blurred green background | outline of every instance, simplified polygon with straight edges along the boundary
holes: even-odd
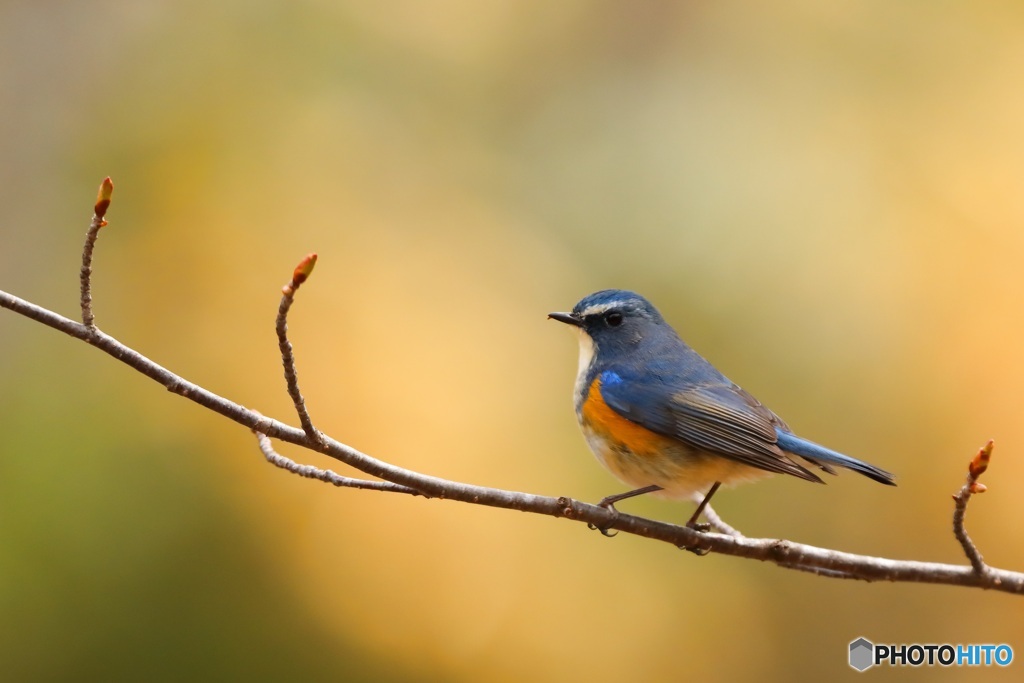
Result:
[[[987,493],[972,504],[967,525],[991,564],[1024,569],[1021,340],[1024,333],[1024,6],[1016,2],[536,2],[34,2],[0,3],[0,288],[76,317],[80,247],[99,180],[111,174],[117,190],[96,254],[95,309],[100,327],[174,371],[240,403],[295,423],[281,375],[273,325],[280,289],[303,254],[317,250],[321,262],[290,317],[304,392],[317,425],[351,445],[405,467],[478,484],[594,500],[623,488],[597,465],[579,436],[570,402],[577,355],[573,335],[544,317],[600,287],[631,287],[649,296],[691,344],[807,436],[898,473],[896,490],[847,474],[818,487],[783,477],[718,495],[716,508],[741,530],[874,555],[964,563],[950,530],[951,499],[975,450],[991,436],[998,441]],[[8,681],[153,680],[537,681],[830,680],[848,676],[847,643],[861,635],[877,642],[1011,643],[1024,658],[1024,605],[1018,597],[955,588],[834,581],[722,556],[698,557],[634,537],[602,538],[578,525],[504,511],[327,487],[267,466],[248,432],[167,392],[92,348],[0,310],[0,670]],[[622,509],[683,522],[690,505],[638,498]],[[929,680],[1016,679],[1011,670],[928,670]],[[343,470],[336,463],[281,447],[305,462]]]

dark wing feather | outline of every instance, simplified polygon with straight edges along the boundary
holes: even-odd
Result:
[[[614,381],[601,383],[601,393],[608,405],[621,415],[656,432],[676,438],[690,446],[717,454],[766,471],[789,474],[805,480],[821,482],[819,477],[787,457],[776,443],[776,426],[784,424],[774,414],[741,388],[730,384],[699,384],[675,389],[670,384]]]

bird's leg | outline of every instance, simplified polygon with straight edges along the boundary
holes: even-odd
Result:
[[[588,528],[599,530],[604,536],[609,537],[615,536],[618,533],[608,528],[618,519],[619,513],[614,504],[626,499],[661,490],[661,487],[656,485],[650,485],[648,486],[622,493],[608,496],[602,499],[597,505],[608,510],[612,513],[612,518],[608,524],[604,526],[598,526],[588,522]]]
[[[689,528],[702,533],[707,531],[711,528],[709,524],[701,524],[697,521],[712,497],[720,487],[721,482],[715,482],[708,491],[685,526]],[[683,548],[700,556],[706,555],[710,550],[697,546],[689,547],[683,546]]]
[[[705,531],[709,530],[710,526],[706,524],[699,524],[697,521],[710,501],[721,485],[721,482],[715,482],[710,488],[707,493],[699,504],[691,517],[686,524],[687,527],[698,531]]]
[[[641,488],[618,494],[608,496],[602,499],[597,505],[604,508],[614,510],[614,504],[623,500],[645,494],[661,490],[662,487],[655,485],[650,485]]]

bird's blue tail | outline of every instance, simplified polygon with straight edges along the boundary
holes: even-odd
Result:
[[[894,475],[871,464],[855,459],[796,436],[789,432],[776,429],[778,447],[784,451],[801,457],[816,463],[836,465],[859,473],[883,484],[895,486]]]

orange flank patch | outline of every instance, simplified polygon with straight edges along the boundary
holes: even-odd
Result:
[[[600,379],[598,376],[592,383],[582,410],[583,421],[593,433],[627,449],[637,456],[656,456],[675,443],[673,439],[653,432],[619,414],[605,402],[600,390]]]

